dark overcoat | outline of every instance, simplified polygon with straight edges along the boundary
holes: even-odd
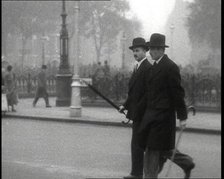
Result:
[[[123,105],[128,112],[126,117],[131,120],[134,121],[140,121],[144,113],[144,111],[143,111],[145,107],[142,106],[142,99],[146,91],[146,76],[147,76],[146,72],[148,72],[148,69],[152,66],[147,59],[143,61],[136,72],[133,72],[133,73],[129,81],[128,88],[128,95],[127,99]]]
[[[37,87],[35,96],[38,97],[45,97],[47,94],[47,82],[46,73],[42,71],[38,74],[37,79],[38,87]]]
[[[7,72],[5,76],[4,81],[6,91],[7,101],[9,106],[18,104],[18,98],[17,93],[15,80],[14,80],[12,72]]]
[[[140,146],[144,148],[147,146],[152,149],[159,150],[169,150],[173,149],[175,145],[176,117],[181,120],[187,119],[187,112],[185,103],[184,98],[185,94],[184,90],[181,86],[181,78],[179,69],[177,65],[173,61],[169,59],[167,55],[164,55],[159,63],[155,67],[153,66],[149,71],[147,79],[147,86],[146,97],[144,98],[147,105],[143,118],[140,125],[139,132],[139,140]]]

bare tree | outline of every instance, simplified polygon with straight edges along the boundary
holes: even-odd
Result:
[[[192,43],[197,42],[202,43],[204,42],[210,45],[211,49],[213,49],[213,51],[217,49],[221,49],[221,0],[195,0],[194,2],[190,3],[189,4],[190,14],[187,20],[187,25],[189,28],[188,32],[189,34],[190,39]]]

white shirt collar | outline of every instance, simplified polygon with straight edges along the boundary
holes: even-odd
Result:
[[[142,61],[137,62],[137,69],[138,69],[144,60],[147,59],[146,57],[141,60]]]
[[[157,64],[160,62],[164,55],[162,55],[159,59],[155,61]]]

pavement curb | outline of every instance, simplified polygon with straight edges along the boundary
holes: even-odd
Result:
[[[54,117],[36,116],[23,115],[13,114],[6,114],[1,116],[7,118],[14,117],[12,118],[26,119],[37,120],[48,121],[61,122],[78,123],[85,124],[98,125],[105,126],[124,127],[129,127],[129,129],[132,125],[130,123],[128,124],[123,124],[120,122],[101,121],[94,120],[96,121],[90,120],[83,120],[80,118],[73,118],[75,119],[68,118]],[[210,129],[206,129],[196,128],[189,127],[184,130],[186,132],[196,133],[205,134],[221,135],[221,130]],[[176,127],[177,132],[178,131],[180,130],[179,127]]]

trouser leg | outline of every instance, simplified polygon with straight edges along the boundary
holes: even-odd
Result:
[[[45,101],[46,106],[49,106],[49,103],[48,94],[46,89],[44,89],[44,97],[43,97]]]
[[[190,168],[194,165],[192,157],[189,156],[189,155],[182,153],[178,150],[177,150],[175,155],[174,158],[173,163],[174,163],[184,170],[184,171]],[[160,171],[158,172],[161,172],[163,168],[164,164],[168,158],[170,161],[173,153],[173,150],[171,150],[167,152],[162,156],[162,158],[160,162]]]
[[[39,99],[38,95],[37,97],[36,95],[35,98],[33,102],[34,105],[36,105],[36,104]]]
[[[144,149],[143,149],[139,146],[138,135],[137,135],[139,124],[138,122],[133,122],[132,131],[131,149],[131,160],[132,162],[131,175],[140,176],[144,175],[143,174],[144,153]]]
[[[37,105],[36,104],[39,99],[39,97],[40,89],[38,88],[35,94],[35,99],[34,97],[33,105]]]
[[[145,178],[151,178],[156,179],[158,178],[159,170],[160,155],[160,151],[155,150],[151,150],[147,147],[145,154],[144,161],[144,170]]]
[[[164,155],[160,155],[159,168],[159,172],[157,173],[160,173],[163,169],[164,165],[167,160],[167,157],[163,154]]]
[[[188,170],[187,169],[192,167],[194,165],[192,157],[189,156],[189,155],[182,153],[181,152],[177,150],[175,155],[174,160],[173,162],[184,170]],[[170,160],[172,156],[172,151],[171,151],[169,156],[168,157]]]

